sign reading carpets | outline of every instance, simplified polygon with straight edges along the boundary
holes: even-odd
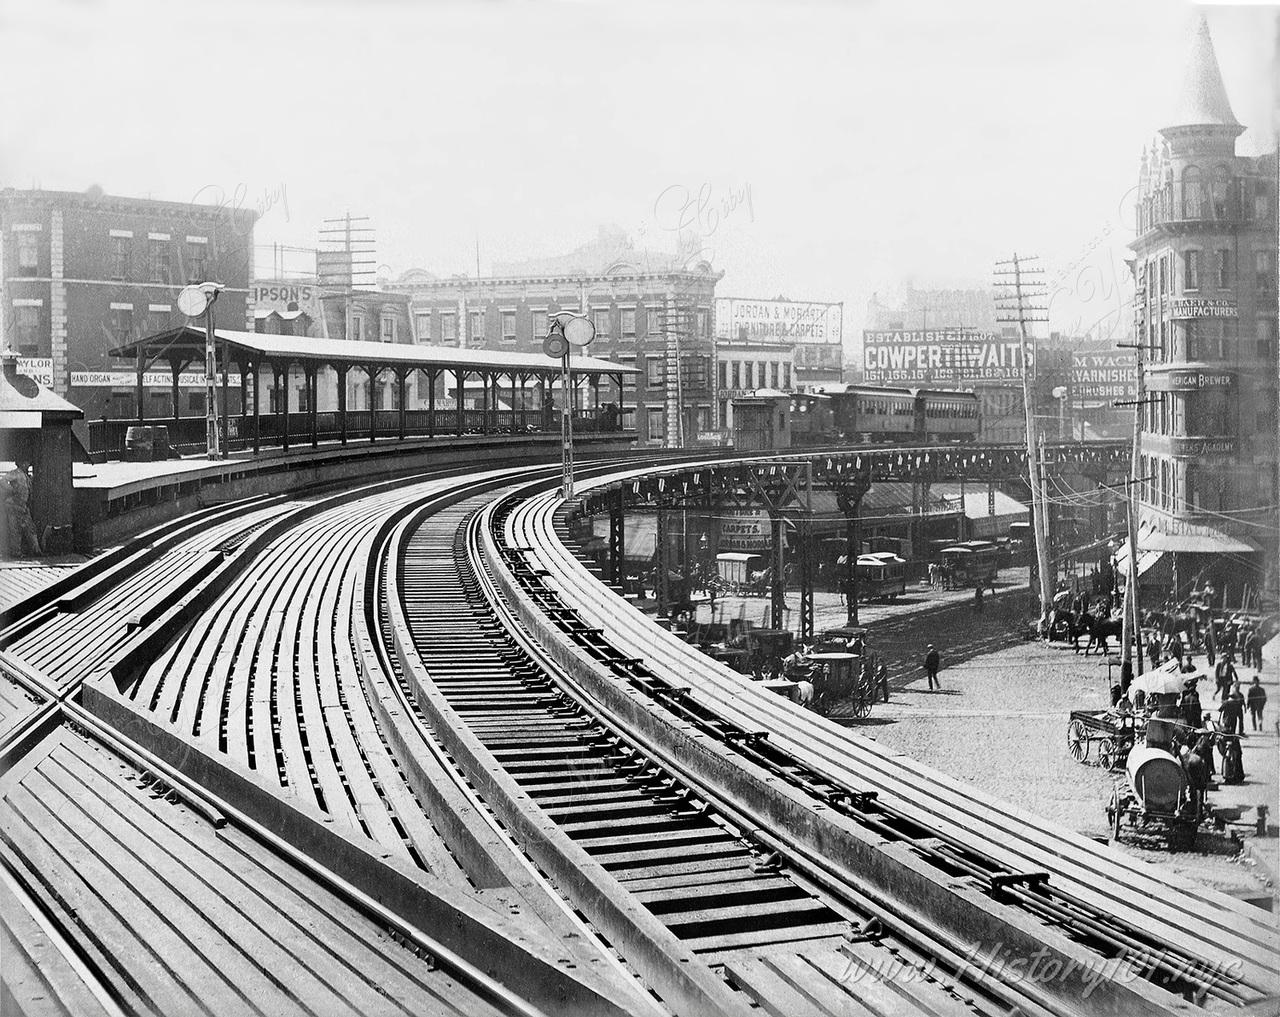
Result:
[[[716,511],[719,522],[719,552],[766,552],[770,546],[770,523],[767,511],[760,509],[721,508]]]
[[[1085,402],[1100,401],[1132,400],[1136,398],[1136,369],[1132,355],[1110,352],[1075,352],[1072,357],[1071,380],[1071,391],[1073,400]]]
[[[838,303],[797,302],[776,300],[749,300],[737,298],[716,298],[716,332],[718,338],[735,340],[833,344],[838,348],[842,341],[842,305]]]
[[[1023,367],[1021,341],[971,329],[905,330],[864,331],[864,378],[868,384],[896,383],[941,384],[951,385],[993,381],[1021,381]]]

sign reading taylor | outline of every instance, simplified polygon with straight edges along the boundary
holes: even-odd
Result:
[[[737,340],[744,337],[749,341],[775,340],[839,345],[842,341],[842,305],[838,303],[797,302],[774,300],[749,300],[737,298],[716,298],[716,332],[718,338]]]
[[[867,382],[873,384],[890,382],[953,383],[1021,380],[1023,359],[1020,341],[970,329],[864,331],[864,375]]]

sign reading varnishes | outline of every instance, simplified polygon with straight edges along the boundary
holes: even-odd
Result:
[[[1170,317],[1177,319],[1192,318],[1238,318],[1238,308],[1234,301],[1222,299],[1175,298],[1170,301]]]
[[[1129,400],[1136,399],[1136,370],[1132,355],[1110,352],[1075,352],[1072,357],[1071,390],[1072,399],[1079,402]]]
[[[838,347],[842,340],[842,304],[769,300],[750,300],[738,298],[716,298],[716,336],[723,339],[832,344]]]
[[[904,330],[864,331],[863,365],[865,381],[872,384],[889,383],[961,384],[990,381],[1021,381],[1023,369],[1023,352],[1020,340],[968,329]]]

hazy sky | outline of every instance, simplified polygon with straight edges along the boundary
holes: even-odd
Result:
[[[1071,331],[1116,313],[1139,156],[1176,96],[1197,8],[1171,0],[1059,2],[602,2],[124,3],[0,0],[5,114],[0,120],[0,185],[80,190],[97,183],[109,193],[181,200],[225,198],[263,211],[255,241],[314,246],[320,219],[348,211],[374,219],[380,261],[397,273],[416,266],[441,274],[475,271],[477,236],[483,272],[495,261],[564,252],[592,237],[599,223],[617,223],[648,247],[672,248],[682,194],[706,191],[712,202],[699,227],[726,294],[846,302],[846,340],[860,327],[867,298],[914,278],[919,285],[988,284],[992,260],[1015,251],[1041,253],[1055,291],[1053,328]],[[1235,113],[1250,128],[1241,150],[1262,151],[1277,39],[1275,7],[1205,9]]]

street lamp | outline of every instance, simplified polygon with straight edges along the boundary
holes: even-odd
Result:
[[[209,459],[227,458],[227,442],[221,442],[217,408],[215,335],[213,307],[219,292],[225,287],[221,284],[206,282],[187,286],[178,294],[177,303],[180,311],[191,319],[204,315],[206,334],[205,354],[206,400],[206,429],[207,455]],[[224,405],[224,418],[227,413]]]
[[[570,389],[569,357],[572,347],[585,348],[595,339],[595,328],[589,318],[567,312],[562,312],[551,317],[549,332],[542,346],[546,355],[561,360],[562,419],[562,474],[561,495],[566,500],[574,497],[572,414],[573,402]]]

